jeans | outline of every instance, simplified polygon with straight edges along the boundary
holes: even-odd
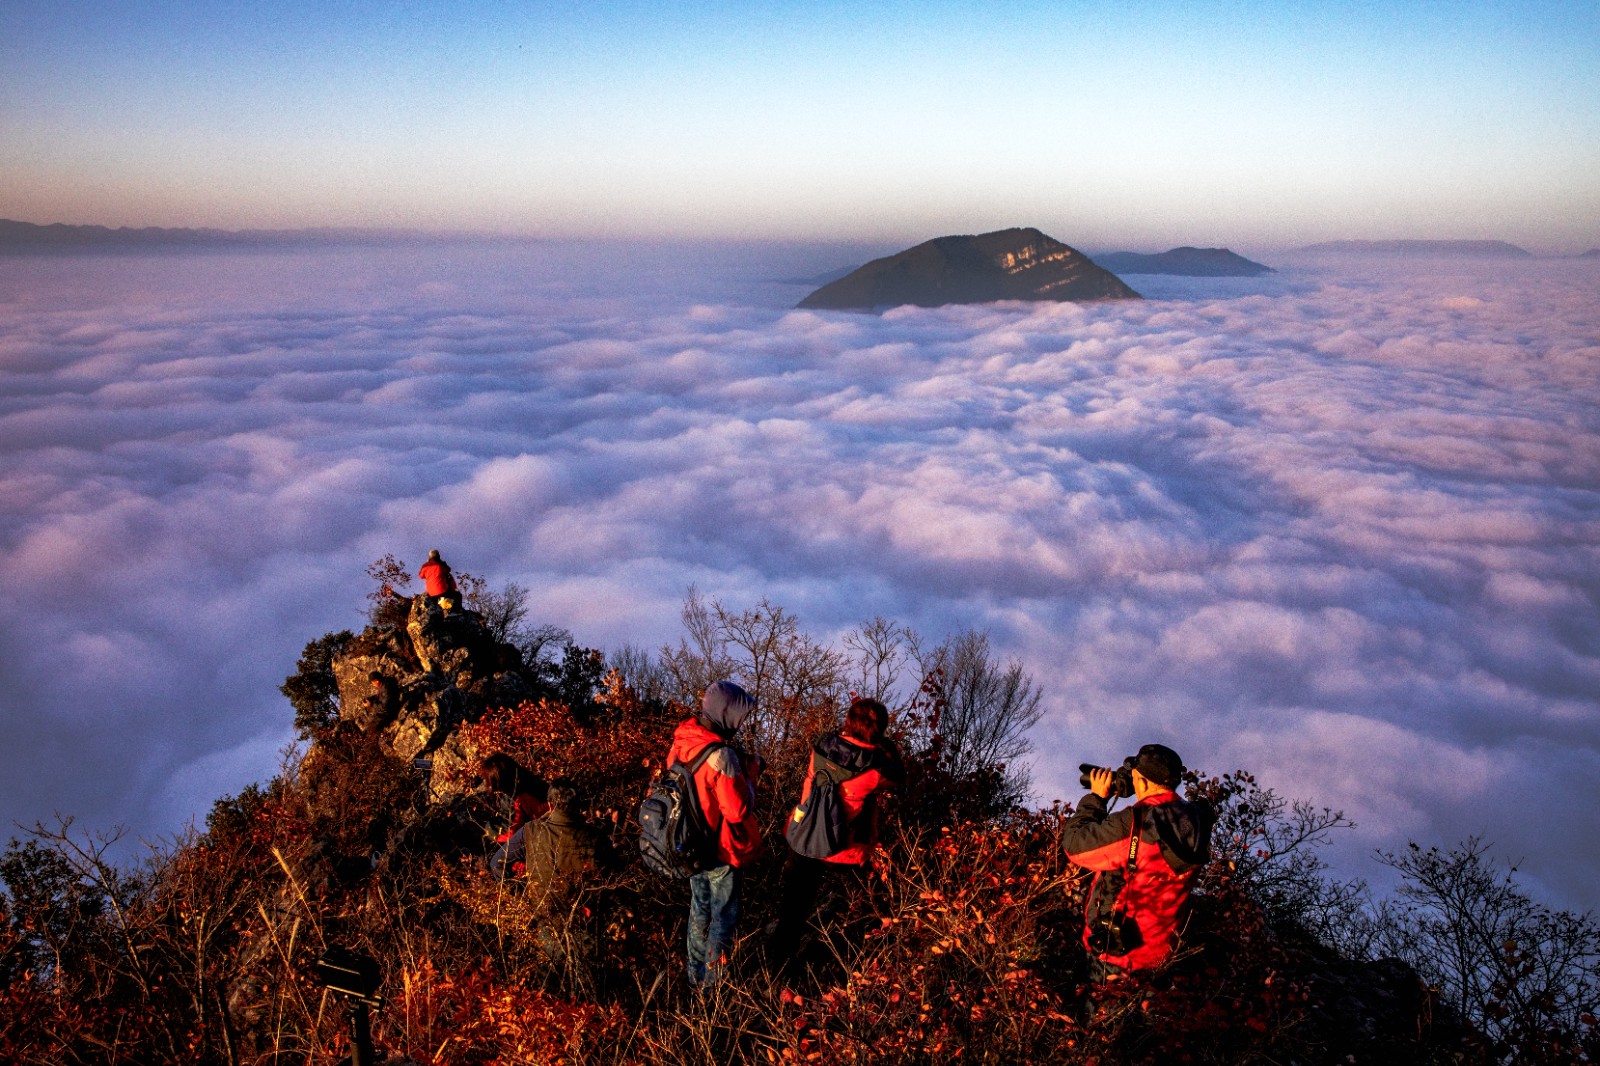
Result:
[[[739,912],[742,873],[737,866],[724,865],[690,876],[691,906],[687,937],[688,981],[697,988],[714,984],[725,970],[727,954],[732,945]]]

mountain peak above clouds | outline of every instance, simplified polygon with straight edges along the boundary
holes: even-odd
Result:
[[[1182,246],[1161,253],[1145,254],[1130,252],[1117,252],[1094,256],[1093,261],[1098,265],[1117,274],[1153,274],[1206,277],[1252,277],[1275,272],[1272,268],[1246,258],[1226,248],[1202,248]]]
[[[909,304],[924,307],[1012,300],[1039,301],[1075,301],[1140,298],[1137,293],[1075,249],[1031,227],[1006,229],[983,234],[940,237],[869,263],[811,293],[797,305],[805,309],[868,309]]]

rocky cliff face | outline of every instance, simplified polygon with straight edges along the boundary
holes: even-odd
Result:
[[[462,722],[476,721],[491,706],[514,706],[535,696],[532,681],[515,646],[498,641],[475,612],[460,608],[446,612],[419,596],[412,598],[404,626],[370,627],[350,642],[331,664],[338,688],[340,717],[376,739],[384,752],[401,759],[431,758],[435,781],[475,759],[479,753],[466,750],[455,731]]]
[[[1140,298],[1138,294],[1078,251],[1032,228],[1016,228],[979,235],[941,237],[870,263],[808,295],[798,306],[807,309],[868,309],[909,304],[923,307],[1011,300],[1042,301],[1073,301]]]

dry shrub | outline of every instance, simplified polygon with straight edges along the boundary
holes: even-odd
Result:
[[[961,823],[924,839],[905,840],[880,863],[871,893],[856,900],[828,942],[845,975],[837,985],[811,993],[783,992],[775,1032],[781,1037],[772,1059],[863,1063],[959,1057],[974,1061],[1057,1061],[1077,1039],[1076,1028],[1065,1007],[1073,988],[1061,979],[1072,967],[1063,964],[1081,900],[1080,884],[1061,859],[1054,841],[1057,814],[1047,812],[1013,818],[1001,824]]]
[[[635,810],[654,772],[659,770],[670,743],[673,724],[640,701],[616,671],[609,672],[595,698],[595,712],[580,720],[567,705],[550,700],[527,702],[513,708],[491,709],[477,722],[461,727],[466,749],[480,757],[496,751],[504,752],[538,775],[550,780],[568,778],[597,818],[620,823]]]
[[[428,1066],[477,1066],[490,1063],[540,1066],[613,1060],[618,1043],[628,1032],[628,1021],[620,1007],[577,1002],[539,990],[503,981],[486,966],[470,966],[442,974],[430,958],[400,971],[396,1000],[380,1015],[374,1027],[374,1040]]]

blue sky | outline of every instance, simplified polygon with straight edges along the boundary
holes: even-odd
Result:
[[[906,239],[1029,223],[1086,247],[1221,243],[1264,248],[1339,237],[1501,238],[1556,252],[1600,245],[1600,4],[1574,3],[935,3],[829,4],[459,3],[219,4],[8,0],[0,9],[0,217],[123,225],[362,225],[488,229],[533,234]]]

